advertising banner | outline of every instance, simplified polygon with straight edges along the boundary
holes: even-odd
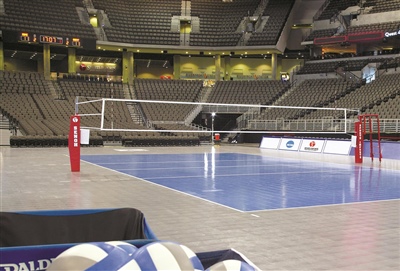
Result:
[[[79,172],[80,170],[80,121],[80,117],[76,115],[70,117],[70,130],[69,132],[68,143],[70,158],[71,171],[74,172]]]
[[[272,137],[263,137],[260,146],[260,148],[267,149],[278,149],[281,139],[282,138]]]
[[[306,152],[310,152],[321,153],[323,149],[325,142],[325,140],[306,139],[303,139],[302,143],[300,147],[300,151]]]
[[[334,154],[349,155],[351,148],[351,141],[349,140],[327,140],[325,146],[323,153],[330,154]]]
[[[364,141],[362,127],[363,129],[362,124],[361,122],[355,122],[355,133],[356,139],[355,158],[355,163],[362,163],[363,161],[363,145]]]
[[[279,148],[281,150],[298,151],[301,143],[302,139],[288,138],[282,138]]]

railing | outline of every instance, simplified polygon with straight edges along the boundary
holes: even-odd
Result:
[[[247,128],[250,130],[267,131],[277,131],[300,132],[321,132],[338,133],[343,132],[352,133],[354,130],[354,125],[355,119],[320,119],[298,120],[292,120],[278,119],[276,120],[249,120]],[[380,119],[380,133],[400,133],[400,119]],[[373,131],[377,131],[378,127],[377,123],[374,121],[372,129]]]
[[[239,113],[241,114],[247,112],[249,107],[243,106],[225,105],[203,105],[203,112],[208,112],[229,113]]]
[[[246,128],[250,120],[253,120],[258,118],[261,112],[261,108],[250,108],[252,109],[248,109],[244,114],[237,118],[237,127],[240,129]]]

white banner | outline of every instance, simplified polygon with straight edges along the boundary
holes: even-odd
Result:
[[[287,138],[282,138],[280,144],[279,149],[282,150],[298,151],[302,140],[301,139]]]
[[[263,137],[260,146],[260,148],[267,149],[278,149],[281,139],[282,138],[270,137]]]
[[[332,154],[338,154],[347,155],[350,153],[351,147],[351,141],[344,141],[346,140],[341,141],[337,140],[327,140],[323,153]]]
[[[85,145],[89,144],[90,130],[88,129],[80,129],[81,133],[81,142],[79,143],[83,144],[87,144]]]
[[[313,152],[320,153],[323,151],[324,143],[325,145],[325,140],[304,139],[303,139],[300,149],[300,151],[307,152]]]

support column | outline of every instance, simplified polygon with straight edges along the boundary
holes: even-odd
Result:
[[[43,72],[45,80],[50,80],[51,78],[51,74],[50,57],[50,45],[48,44],[44,44],[43,47]]]
[[[277,54],[275,53],[274,52],[271,56],[271,64],[272,74],[272,78],[273,80],[277,80]]]
[[[224,59],[225,64],[224,73],[224,77],[225,81],[229,81],[231,77],[231,58],[228,56],[227,55]]]
[[[68,73],[71,74],[76,74],[76,49],[74,48],[68,48]]]
[[[133,52],[124,50],[123,52],[122,59],[122,75],[123,83],[132,85],[133,84],[134,72],[134,57]]]
[[[174,63],[173,62],[173,67],[174,79],[181,79],[181,57],[178,55],[174,55],[173,61]]]
[[[0,70],[4,70],[4,53],[3,46],[3,42],[0,41]]]
[[[221,55],[217,54],[216,56],[215,54],[215,79],[216,81],[220,81],[221,79],[220,73],[221,71]]]

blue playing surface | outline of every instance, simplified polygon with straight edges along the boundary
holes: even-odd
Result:
[[[292,159],[233,153],[204,153],[202,154],[161,154],[87,155],[81,156],[82,160],[176,190],[241,211],[252,211],[287,208],[292,208],[360,202],[396,199],[400,199],[400,171],[384,169],[310,161],[303,161]]]

